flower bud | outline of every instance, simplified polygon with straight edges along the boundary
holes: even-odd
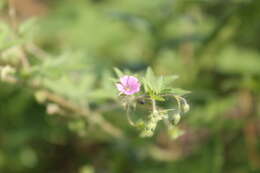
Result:
[[[49,115],[58,114],[59,114],[61,110],[59,106],[56,104],[52,103],[47,105],[47,110],[46,111]]]
[[[183,112],[186,113],[190,110],[190,106],[189,105],[186,101],[182,106]]]
[[[185,132],[177,127],[172,127],[168,129],[168,133],[171,139],[176,139],[183,135],[184,133]]]
[[[1,69],[0,73],[1,71],[1,79],[4,81],[9,81],[14,77],[12,76],[15,72],[15,69],[12,67],[8,65],[6,66],[5,66],[2,68]]]
[[[34,95],[36,99],[39,103],[44,103],[47,99],[46,93],[45,92],[40,90],[41,91],[37,91]]]
[[[153,131],[154,131],[157,125],[157,122],[153,121],[149,121],[146,126],[147,129]]]
[[[173,115],[173,124],[176,125],[178,124],[181,118],[180,114],[178,113],[177,113]]]
[[[140,137],[149,137],[153,136],[153,131],[149,130],[145,130],[141,132]]]

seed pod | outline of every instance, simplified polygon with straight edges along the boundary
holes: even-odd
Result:
[[[181,110],[183,113],[187,113],[190,109],[190,107],[185,98],[180,97],[181,101]]]

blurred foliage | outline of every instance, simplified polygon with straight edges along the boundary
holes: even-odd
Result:
[[[160,172],[169,173],[175,172],[182,173],[190,172],[197,173],[260,173],[259,109],[260,71],[260,39],[259,35],[260,1],[256,0],[97,0],[31,0],[9,0],[0,0],[0,69],[1,73],[0,90],[0,173],[33,173],[37,172],[60,173],[123,173],[156,173]],[[187,98],[191,106],[191,112],[183,116],[180,126],[169,135],[160,125],[152,138],[138,138],[138,131],[129,126],[123,108],[113,105],[117,92],[111,80],[115,76],[112,71],[113,67],[142,74],[150,65],[157,75],[177,75],[181,77],[171,85],[175,88],[184,88],[193,92]],[[10,4],[14,4],[17,14],[15,21],[9,11]],[[140,109],[136,113],[136,118],[148,114]],[[170,108],[176,102],[170,101],[161,105]],[[173,141],[171,137],[176,137],[181,136]],[[17,83],[17,79],[23,80]]]

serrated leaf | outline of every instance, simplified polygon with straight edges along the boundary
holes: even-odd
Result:
[[[156,86],[157,80],[154,74],[154,73],[150,67],[148,67],[146,72],[145,77],[143,80],[145,91],[151,93],[157,93],[156,87],[157,89],[158,87]]]
[[[142,81],[145,92],[149,92],[149,86],[148,81],[144,78],[143,77]]]
[[[157,78],[156,82],[154,88],[155,86],[155,91],[158,95],[162,90],[164,85],[164,78],[161,76]]]
[[[165,86],[168,86],[169,85],[174,81],[180,77],[176,75],[171,75],[169,76],[164,76],[164,82]]]
[[[148,66],[145,77],[148,81],[152,81],[156,78],[155,77],[153,70],[149,67]]]
[[[123,76],[124,74],[121,70],[115,67],[114,70],[116,74],[119,78]]]
[[[148,67],[146,72],[145,77],[143,80],[144,87],[145,91],[150,93],[154,93],[158,95],[170,84],[179,77],[177,75],[167,76],[158,76],[160,77],[155,76],[154,72],[153,71],[150,67]]]

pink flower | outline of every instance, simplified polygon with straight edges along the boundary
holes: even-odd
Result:
[[[140,91],[140,87],[141,85],[136,77],[132,76],[124,76],[120,78],[120,83],[117,83],[116,86],[118,90],[122,93],[126,94],[127,95],[131,95],[136,93]]]

